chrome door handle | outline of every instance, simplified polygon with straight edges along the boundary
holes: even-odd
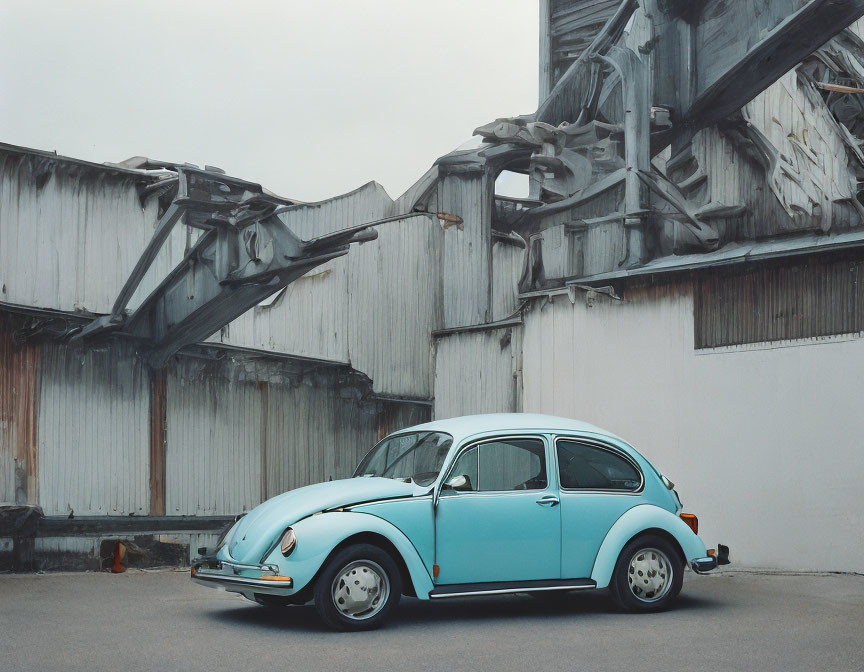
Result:
[[[549,495],[551,496],[545,496],[540,499],[536,500],[536,504],[537,503],[541,505],[549,505],[553,507],[559,504],[559,500],[558,497]]]

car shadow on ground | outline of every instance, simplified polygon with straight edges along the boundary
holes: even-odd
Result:
[[[422,601],[415,598],[402,597],[397,614],[392,615],[387,627],[433,626],[437,623],[447,624],[457,621],[480,622],[484,621],[557,619],[570,620],[586,617],[604,617],[640,616],[626,614],[619,609],[605,590],[593,594],[536,597],[523,594],[503,596],[452,599],[439,601]],[[250,603],[239,607],[209,611],[207,616],[223,624],[257,628],[287,629],[310,632],[322,632],[328,630],[319,619],[312,604],[286,607],[263,607]],[[713,611],[725,605],[722,600],[682,595],[676,601],[671,611],[677,612],[686,611],[695,615],[703,611]]]

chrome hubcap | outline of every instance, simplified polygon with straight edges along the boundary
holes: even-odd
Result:
[[[368,560],[357,560],[349,564],[338,573],[332,584],[332,596],[334,604],[339,611],[345,616],[352,619],[363,620],[370,618],[379,612],[387,602],[390,587],[386,572],[375,562]]]
[[[629,564],[628,581],[631,592],[638,599],[644,602],[656,602],[665,596],[672,584],[672,568],[666,555],[656,549],[644,549],[637,552],[632,558]]]

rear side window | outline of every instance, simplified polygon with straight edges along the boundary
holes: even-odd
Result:
[[[571,440],[559,439],[556,443],[560,480],[562,488],[623,491],[637,491],[642,483],[641,473],[630,461],[612,451],[594,445]]]

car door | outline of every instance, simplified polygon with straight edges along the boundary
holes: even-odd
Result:
[[[447,584],[554,579],[560,578],[561,535],[557,485],[550,476],[551,446],[543,436],[512,436],[488,439],[471,444],[460,450],[444,480],[445,484],[460,476],[465,476],[459,490],[442,486],[436,513],[436,562],[440,571],[436,584]]]
[[[639,504],[644,478],[637,464],[627,455],[613,446],[586,438],[558,436],[554,441],[560,488],[562,539],[562,578],[590,578],[598,551],[610,528],[627,510]]]

